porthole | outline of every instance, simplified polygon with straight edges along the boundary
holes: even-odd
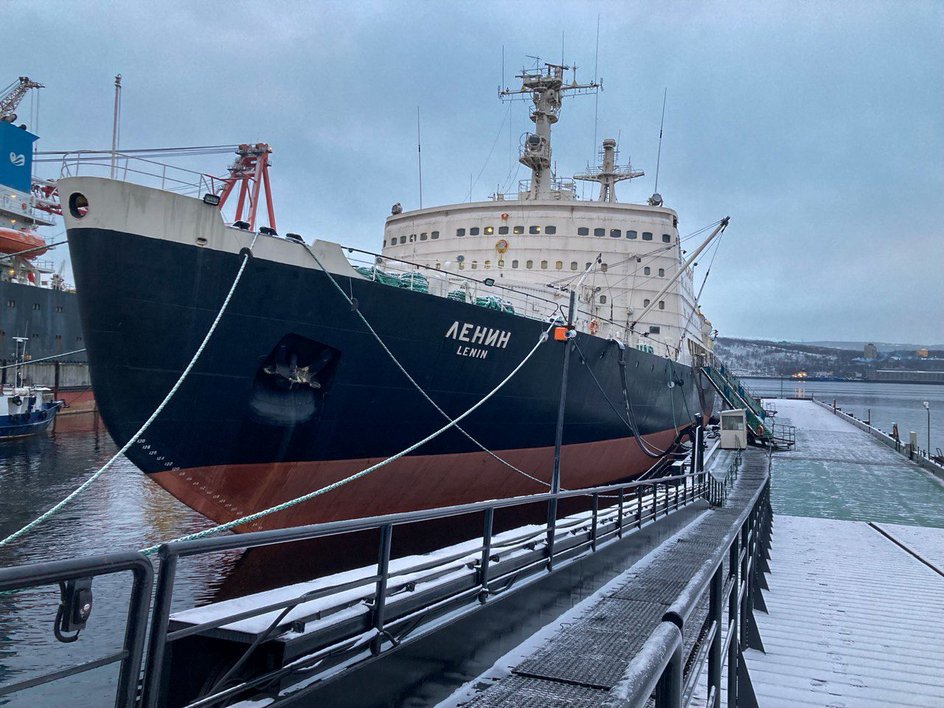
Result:
[[[497,232],[501,235],[507,235],[509,232],[509,227],[507,226],[500,226]]]
[[[610,232],[610,236],[614,238],[620,238],[622,235],[622,231],[619,229],[611,229]]]
[[[456,236],[460,236],[458,237],[464,236],[466,232],[464,228],[457,228],[456,232]]]
[[[490,226],[486,226],[488,227],[484,227],[484,234],[487,235],[492,235],[494,232],[494,227]]]
[[[664,243],[671,243],[671,236],[668,234],[662,234],[662,239]]]
[[[542,232],[540,226],[532,225],[533,226],[529,226],[529,234],[534,235],[538,235]]]
[[[471,227],[469,230],[469,235],[473,236],[478,235],[479,235],[480,231],[479,227]]]
[[[653,239],[653,234],[650,232],[643,232],[642,236],[642,240],[647,241],[652,241]]]
[[[604,228],[595,228],[594,231],[594,236],[597,237],[602,237],[606,235],[606,229]]]
[[[626,237],[629,239],[637,239],[637,231],[633,230],[628,230],[626,233]]]
[[[545,227],[545,233],[548,235],[555,235],[556,233],[556,226],[552,225],[549,225]]]
[[[578,227],[577,232],[578,236],[585,236],[589,235],[589,228],[587,227]]]
[[[519,235],[524,233],[524,227],[522,226],[514,226],[513,229],[513,234],[519,234]]]
[[[87,198],[82,194],[77,192],[71,194],[68,201],[69,209],[72,216],[77,219],[81,219],[87,214],[88,206],[89,206]]]
[[[435,240],[439,238],[440,232],[438,231],[432,231],[431,234],[431,239]]]

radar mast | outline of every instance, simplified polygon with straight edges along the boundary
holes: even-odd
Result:
[[[506,88],[499,90],[501,100],[514,100],[520,96],[522,100],[529,94],[534,104],[530,116],[535,125],[535,131],[527,135],[518,161],[531,169],[532,175],[528,192],[521,195],[526,199],[532,200],[553,198],[553,176],[552,171],[551,126],[558,121],[562,96],[568,92],[576,95],[596,93],[602,84],[595,81],[579,85],[576,80],[576,68],[560,64],[544,63],[542,69],[537,59],[535,68],[523,70],[517,77],[522,80],[522,88],[514,90]],[[564,71],[574,71],[573,81],[567,85],[564,81]]]
[[[595,170],[580,174],[574,175],[574,179],[599,182],[600,186],[599,201],[604,202],[617,202],[615,186],[618,181],[636,178],[644,175],[643,170],[633,170],[630,163],[626,168],[617,167],[616,162],[617,154],[616,139],[608,138],[603,141],[601,165]]]

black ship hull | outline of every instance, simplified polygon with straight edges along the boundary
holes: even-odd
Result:
[[[323,271],[253,257],[205,351],[168,405],[128,453],[130,460],[185,503],[217,521],[231,520],[308,493],[397,453],[446,424],[445,418],[417,391]],[[68,234],[93,385],[103,421],[120,446],[143,425],[181,375],[215,318],[243,258],[239,254],[106,229],[72,227]],[[632,477],[654,463],[642,447],[664,449],[686,428],[710,413],[710,401],[690,367],[598,337],[578,333],[570,365],[562,454],[562,485],[569,489]],[[449,416],[456,417],[475,405],[522,361],[548,326],[540,321],[335,273],[335,279],[406,371]],[[367,477],[253,524],[254,529],[355,517],[546,491],[547,487],[501,463],[454,428]],[[564,345],[553,340],[544,342],[516,376],[461,425],[478,442],[532,477],[549,482],[559,400]]]

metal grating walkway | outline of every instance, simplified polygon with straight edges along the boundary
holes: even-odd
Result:
[[[764,451],[753,449],[746,451],[739,477],[725,507],[706,512],[700,519],[683,530],[628,573],[613,583],[572,622],[564,625],[546,641],[537,643],[522,660],[516,662],[509,673],[498,665],[478,680],[477,685],[488,687],[473,695],[447,701],[440,705],[499,706],[593,706],[604,702],[630,662],[658,624],[667,608],[679,595],[686,584],[720,543],[742,510],[767,480],[768,457]],[[697,640],[697,636],[685,636],[686,653]],[[698,614],[703,617],[708,608],[703,608]],[[723,455],[716,465],[726,463]],[[696,621],[691,627],[701,627]]]

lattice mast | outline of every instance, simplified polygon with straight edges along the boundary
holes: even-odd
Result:
[[[6,88],[0,96],[0,120],[11,123],[15,121],[17,117],[15,110],[30,89],[41,89],[45,86],[31,80],[27,77],[21,75],[18,80]]]
[[[504,88],[498,92],[502,100],[514,100],[529,94],[534,104],[530,116],[535,125],[535,131],[526,135],[519,159],[521,163],[531,169],[532,174],[529,190],[524,199],[551,199],[553,178],[552,169],[551,126],[558,121],[562,96],[566,93],[579,95],[596,93],[602,84],[595,81],[579,85],[576,80],[576,68],[558,64],[544,63],[543,68],[525,69],[516,77],[522,80],[521,88],[515,90]],[[564,72],[571,70],[575,73],[571,83],[564,84]]]

